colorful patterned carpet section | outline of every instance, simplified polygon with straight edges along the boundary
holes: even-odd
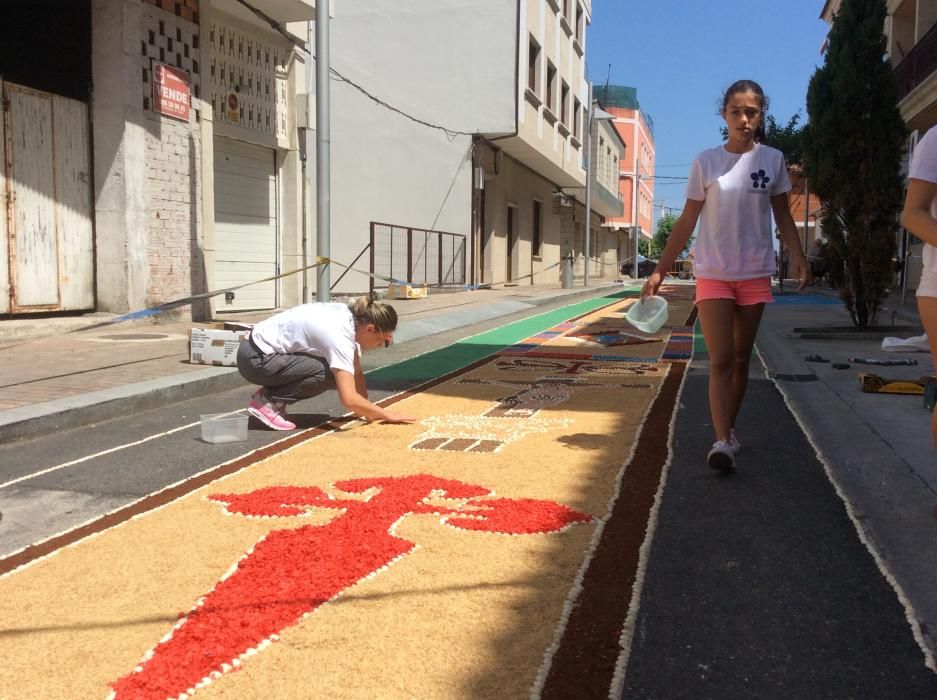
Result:
[[[427,698],[606,697],[620,691],[626,653],[629,605],[640,574],[641,548],[667,456],[667,437],[692,344],[693,313],[684,287],[669,287],[671,324],[652,336],[637,332],[622,318],[634,295],[550,327],[489,357],[393,399],[419,420],[411,426],[338,421],[280,449],[240,460],[236,470],[118,523],[40,558],[0,576],[0,697],[157,699],[174,698]]]

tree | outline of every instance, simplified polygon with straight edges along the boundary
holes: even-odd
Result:
[[[816,70],[809,83],[807,95],[808,123],[804,137],[804,167],[809,183],[823,205],[822,222],[834,263],[843,269],[841,296],[856,326],[863,329],[874,324],[893,277],[898,212],[902,206],[903,182],[899,171],[908,132],[896,106],[898,100],[893,70],[885,59],[886,40],[883,31],[886,14],[885,0],[844,0],[832,23],[824,64]]]
[[[649,256],[649,248],[650,248],[648,239],[642,237],[639,238],[638,245],[638,254],[647,257]]]
[[[657,229],[649,244],[649,257],[658,260],[666,245],[673,227],[679,218],[673,214],[666,214],[658,220]],[[678,258],[684,256],[690,245],[689,240],[681,252],[678,254]]]

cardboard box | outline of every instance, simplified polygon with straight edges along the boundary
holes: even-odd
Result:
[[[859,373],[859,387],[861,391],[869,393],[883,393],[917,395],[923,395],[925,386],[932,377],[924,376],[917,379],[904,379],[896,380],[886,379],[876,374],[868,373]]]
[[[388,289],[387,297],[397,299],[413,299],[424,298],[428,296],[428,286],[400,285],[390,283]]]
[[[241,339],[249,335],[251,324],[231,323],[211,323],[189,330],[189,363],[219,366],[236,366],[236,356]]]

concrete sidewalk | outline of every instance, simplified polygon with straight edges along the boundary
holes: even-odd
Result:
[[[119,416],[129,409],[144,410],[176,401],[240,386],[244,382],[234,368],[190,364],[188,360],[188,329],[201,325],[195,322],[160,319],[122,323],[90,331],[75,330],[107,320],[114,316],[96,313],[84,316],[0,321],[0,443]],[[425,299],[387,300],[398,312],[400,323],[394,342],[401,343],[567,299],[571,302],[583,297],[599,295],[622,287],[622,283],[595,279],[590,287],[561,288],[559,284],[498,287],[494,289],[431,293]],[[220,315],[214,320],[256,322],[272,315],[273,311]]]
[[[920,395],[864,393],[859,386],[859,373],[872,373],[888,379],[915,380],[935,373],[933,360],[928,352],[894,353],[882,351],[882,338],[893,333],[863,334],[812,332],[818,329],[851,327],[849,316],[834,292],[812,288],[807,296],[782,295],[767,307],[756,345],[767,378],[773,382],[811,445],[861,537],[902,600],[920,642],[930,649],[932,664],[937,653],[937,591],[933,584],[933,573],[937,568],[937,454],[931,441],[929,414]],[[895,295],[884,305],[890,327],[890,310],[895,310],[895,337],[907,338],[922,333],[913,294],[908,294],[903,306]],[[851,358],[913,358],[915,366],[881,366],[854,362]],[[756,421],[761,406],[749,401],[741,410]],[[808,362],[805,358],[816,354],[829,362]],[[778,455],[785,455],[785,443],[776,445]],[[833,363],[850,364],[848,369],[834,369]],[[759,440],[757,428],[752,438]]]

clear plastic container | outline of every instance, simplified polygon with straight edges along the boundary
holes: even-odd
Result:
[[[201,415],[201,436],[203,441],[210,443],[221,443],[245,441],[247,437],[248,417],[245,415],[224,413],[222,414],[209,414]]]
[[[624,316],[633,326],[646,333],[655,333],[661,328],[668,318],[668,306],[666,298],[658,296],[650,296],[639,300],[632,304]]]

